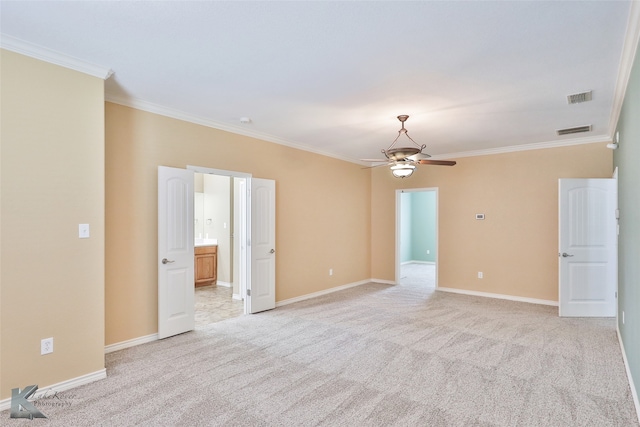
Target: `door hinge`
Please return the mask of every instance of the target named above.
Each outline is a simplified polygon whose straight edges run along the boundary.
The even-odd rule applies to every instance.
[[[618,298],[618,294],[616,290],[615,295],[616,300]]]
[[[248,297],[251,296],[251,291],[252,290],[248,289],[246,290],[246,294]]]

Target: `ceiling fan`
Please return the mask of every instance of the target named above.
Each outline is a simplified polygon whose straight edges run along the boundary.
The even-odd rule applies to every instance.
[[[398,132],[398,136],[394,140],[387,150],[383,149],[380,151],[385,155],[386,159],[361,159],[361,161],[372,162],[383,162],[388,164],[394,176],[400,178],[411,176],[415,169],[416,165],[424,164],[431,165],[436,165],[453,166],[457,162],[449,160],[433,160],[429,159],[430,155],[422,152],[426,145],[419,145],[409,136],[408,132],[404,126],[405,121],[410,117],[407,115],[400,115],[396,117],[401,122],[402,126]],[[394,148],[396,143],[403,133],[414,145],[409,147],[400,147]]]

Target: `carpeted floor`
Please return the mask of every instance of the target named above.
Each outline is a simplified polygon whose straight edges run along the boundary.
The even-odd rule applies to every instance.
[[[400,265],[400,278],[399,283],[402,285],[414,286],[426,288],[435,288],[436,283],[435,280],[435,265],[433,264],[411,262]]]
[[[92,426],[378,426],[637,426],[637,419],[612,319],[560,319],[554,307],[443,293],[417,286],[368,284],[260,313],[218,322],[198,331],[107,354],[107,379],[58,394],[55,406],[41,400],[34,403],[50,418],[46,420],[9,420],[7,411],[0,414],[5,425]]]

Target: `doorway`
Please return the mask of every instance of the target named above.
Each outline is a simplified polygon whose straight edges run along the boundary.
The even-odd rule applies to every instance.
[[[438,236],[437,232],[438,216],[438,195],[437,188],[425,188],[423,189],[416,189],[396,190],[396,284],[417,287],[423,289],[436,289],[437,283]]]
[[[206,277],[195,273],[195,265],[199,260],[195,257],[194,216],[194,173],[203,173],[244,178],[246,182],[246,191],[239,196],[246,200],[245,218],[246,239],[241,247],[239,259],[244,259],[246,284],[239,284],[244,301],[243,313],[255,313],[275,308],[276,283],[275,278],[276,253],[275,228],[276,223],[275,210],[276,184],[274,180],[259,178],[252,178],[250,174],[190,166],[186,169],[158,166],[158,338],[164,338],[192,330],[195,326],[194,312],[195,288],[195,276],[199,279]],[[215,264],[215,260],[207,260],[201,264]],[[206,272],[211,273],[216,271],[215,267]],[[214,251],[205,255],[214,255]]]
[[[216,322],[239,316],[245,313],[243,293],[240,289],[240,282],[246,284],[246,274],[240,276],[243,271],[241,249],[246,231],[241,227],[246,227],[246,199],[240,196],[246,187],[246,178],[212,173],[195,172],[194,177],[194,229],[196,260],[195,316],[195,327],[199,329]],[[214,268],[212,272],[205,271],[199,281],[200,266],[198,252],[206,253],[215,251],[215,260],[209,263]],[[205,264],[205,269],[209,266]]]

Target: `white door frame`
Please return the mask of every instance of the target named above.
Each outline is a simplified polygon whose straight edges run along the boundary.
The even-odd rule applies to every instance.
[[[401,271],[401,236],[401,203],[401,196],[403,193],[416,192],[435,192],[435,244],[437,249],[435,256],[435,288],[438,288],[438,276],[439,254],[439,196],[438,187],[430,187],[426,188],[396,189],[396,224],[395,255],[395,284],[399,284]]]
[[[223,170],[199,166],[187,165],[186,169],[194,171],[194,173],[211,174],[236,178],[244,178],[246,181],[246,189],[251,188],[251,174],[242,172]],[[246,267],[245,276],[247,281],[251,281],[251,264],[249,261],[251,258],[251,246],[245,244],[246,251],[241,251],[240,257],[244,258],[243,262],[240,260],[236,260]],[[247,211],[243,214],[246,216],[245,227],[245,236],[248,242],[251,238],[250,229],[250,211],[251,203],[249,191],[245,191],[246,200],[244,205]],[[249,302],[247,297],[246,299],[246,289],[240,291],[244,301],[244,314],[249,313]]]
[[[248,227],[247,223],[248,219],[247,216],[248,210],[246,205],[247,199],[241,195],[247,195],[247,179],[242,178],[240,179],[234,179],[234,226],[233,230],[234,235],[233,240],[234,245],[233,280],[233,299],[240,300],[244,300],[244,296],[246,295],[247,283],[246,253],[248,241],[246,234]]]

